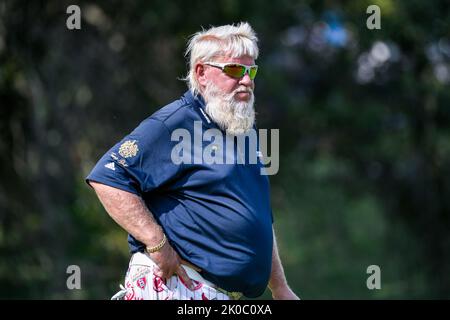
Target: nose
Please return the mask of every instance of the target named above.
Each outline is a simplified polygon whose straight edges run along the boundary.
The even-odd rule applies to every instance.
[[[242,78],[240,79],[239,84],[250,87],[251,86],[253,85],[253,79],[252,81],[248,73],[246,72]]]

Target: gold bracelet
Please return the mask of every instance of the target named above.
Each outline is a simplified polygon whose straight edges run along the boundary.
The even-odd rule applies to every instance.
[[[164,233],[163,239],[159,244],[153,247],[146,247],[146,251],[149,253],[153,253],[161,250],[162,248],[165,244],[167,239],[165,234]]]

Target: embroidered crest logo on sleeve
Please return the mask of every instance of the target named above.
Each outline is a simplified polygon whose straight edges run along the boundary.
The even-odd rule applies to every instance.
[[[136,140],[127,140],[121,145],[119,149],[119,153],[122,157],[127,158],[133,157],[136,156],[139,151],[139,149],[136,143],[138,141]]]

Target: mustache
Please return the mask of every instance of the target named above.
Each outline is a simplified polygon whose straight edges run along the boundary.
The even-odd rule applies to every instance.
[[[248,93],[252,94],[253,92],[254,91],[250,88],[240,88],[236,89],[233,93]]]

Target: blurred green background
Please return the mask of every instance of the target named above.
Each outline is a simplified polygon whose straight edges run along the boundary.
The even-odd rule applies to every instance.
[[[280,171],[271,177],[273,210],[281,255],[290,285],[304,299],[450,299],[450,13],[448,0],[289,1],[229,0],[207,1],[6,1],[0,4],[0,299],[109,299],[123,281],[129,258],[125,232],[111,220],[84,179],[102,154],[155,110],[180,96],[187,88],[181,79],[187,72],[184,52],[189,36],[205,27],[248,21],[259,35],[260,44],[259,72],[256,81],[256,104],[259,128],[280,128]],[[66,8],[72,4],[79,5],[82,13],[81,30],[68,30]],[[377,4],[381,10],[381,30],[369,30],[366,25],[368,5]],[[81,269],[81,290],[69,290],[66,286],[68,265],[78,265]],[[369,290],[366,285],[368,265],[378,265],[381,269],[381,290]],[[271,298],[267,291],[261,298]]]

